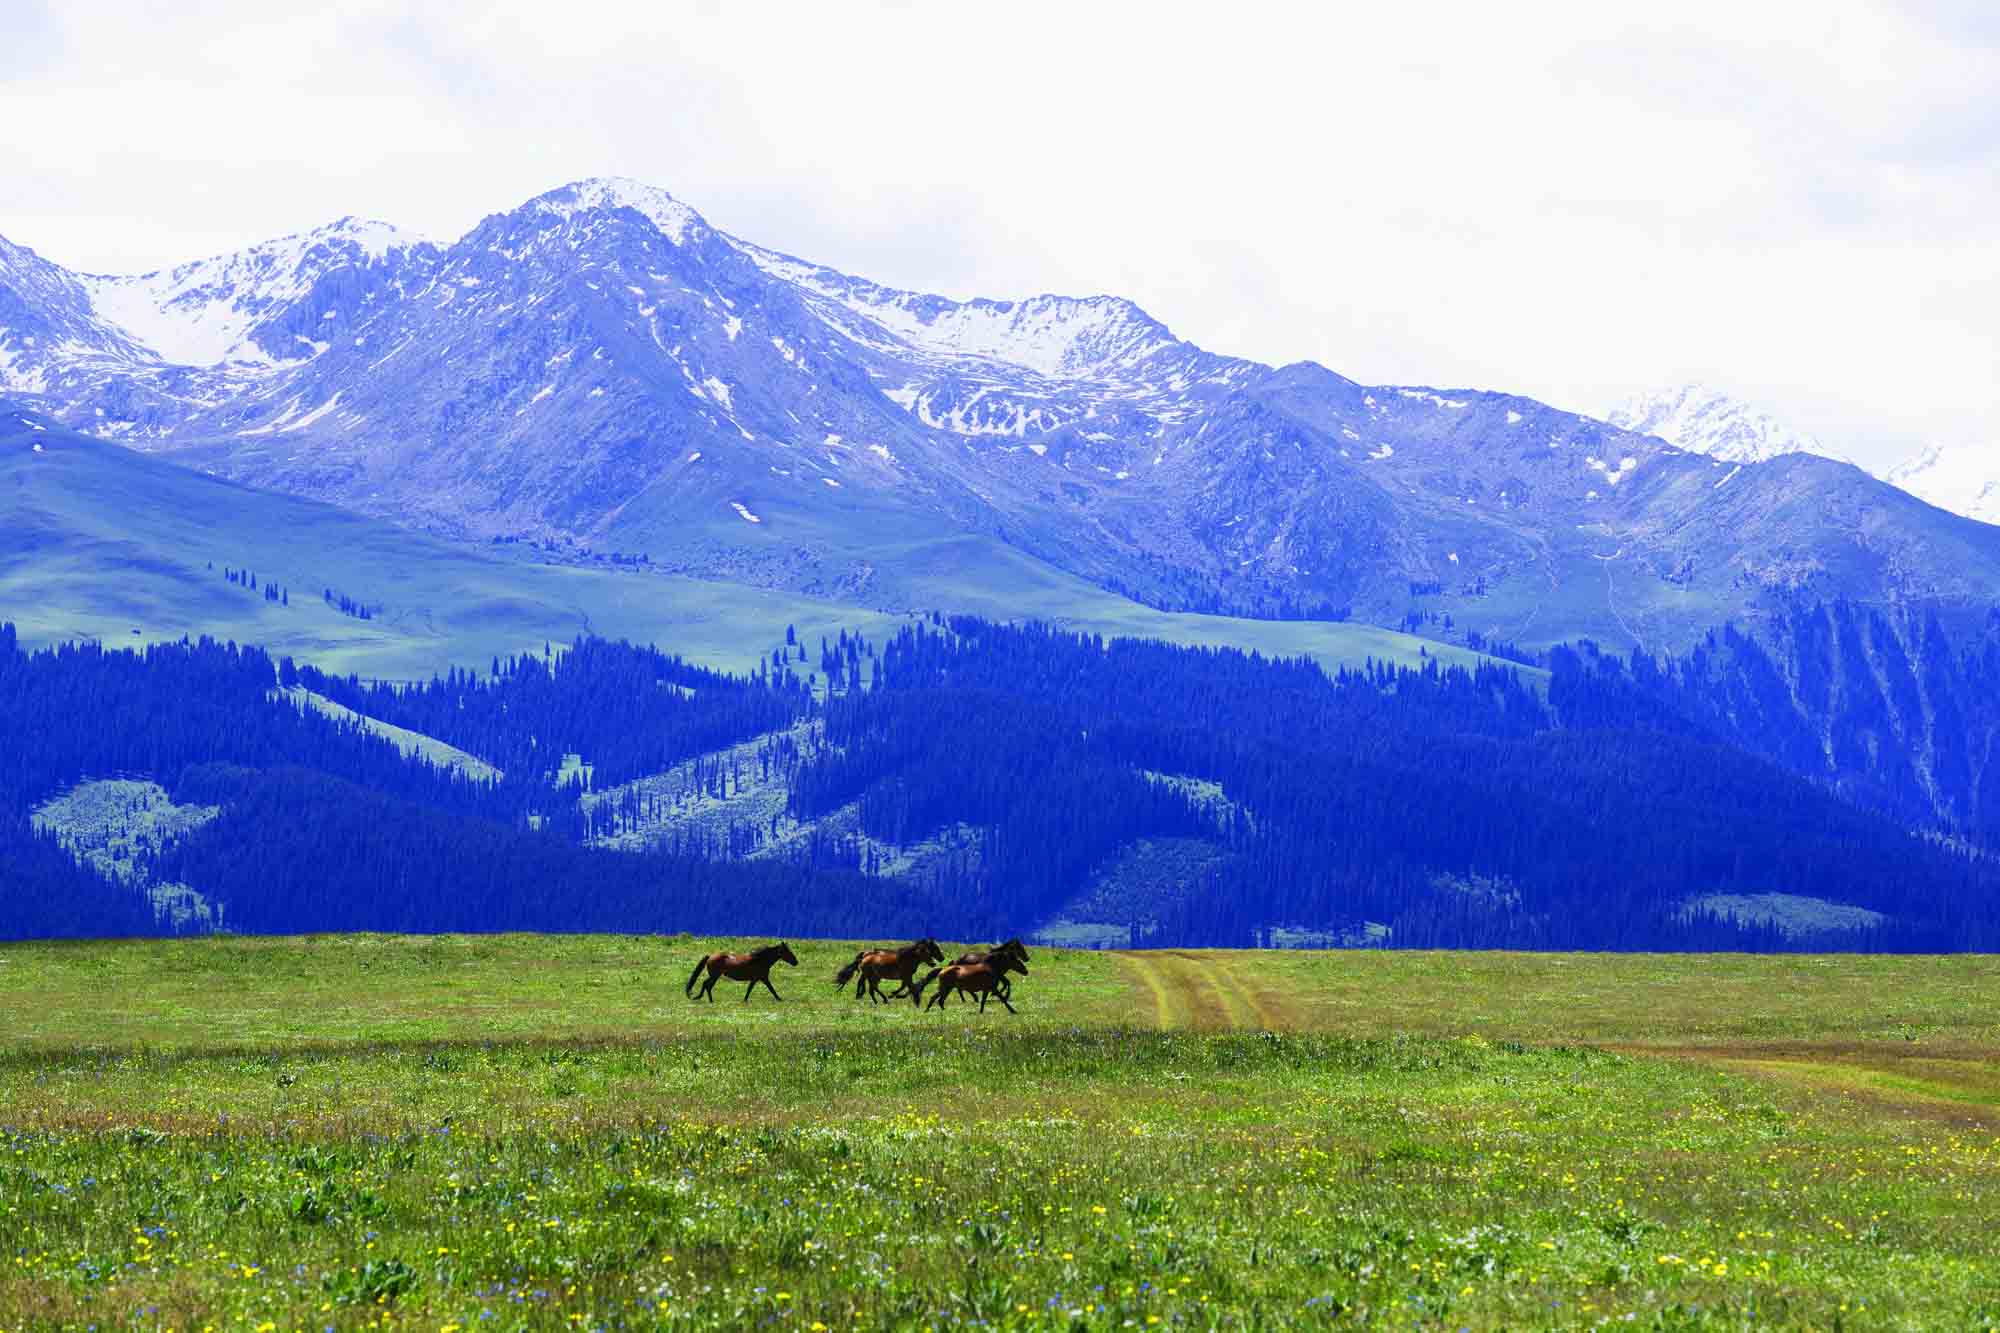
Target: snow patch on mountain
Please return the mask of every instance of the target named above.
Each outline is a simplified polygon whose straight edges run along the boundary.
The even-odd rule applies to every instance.
[[[1608,460],[1602,460],[1594,456],[1587,456],[1585,462],[1587,466],[1601,475],[1609,485],[1616,486],[1628,477],[1638,466],[1638,459],[1629,456],[1623,457],[1614,465]]]
[[[339,406],[341,392],[336,392],[332,397],[319,407],[308,413],[279,427],[277,433],[290,433],[307,428],[328,416]]]
[[[40,394],[45,386],[45,374],[38,368],[30,369],[25,364],[25,357],[18,357],[15,349],[6,338],[0,336],[0,390],[28,394]]]

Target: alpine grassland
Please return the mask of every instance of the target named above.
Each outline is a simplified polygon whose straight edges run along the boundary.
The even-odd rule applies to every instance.
[[[304,1329],[934,1328],[1642,1327],[1974,1328],[2000,1319],[2000,961],[1991,957],[1703,956],[1326,951],[1116,953],[1036,949],[1005,1010],[868,1003],[830,981],[858,944],[792,940],[801,964],[773,976],[783,1002],[721,982],[713,1004],[684,999],[683,982],[702,953],[756,942],[601,936],[223,938],[5,946],[0,957],[0,1320],[7,1328]]]
[[[998,543],[872,514],[852,555],[864,570],[884,565],[870,598],[845,602],[578,555],[558,556],[523,543],[475,545],[439,539],[313,501],[252,489],[82,435],[31,429],[19,415],[0,411],[0,602],[29,645],[87,640],[123,647],[207,635],[297,655],[336,673],[407,680],[591,633],[667,643],[689,660],[736,672],[752,669],[769,653],[773,628],[793,623],[806,643],[847,630],[885,639],[909,616],[880,607],[947,607],[1006,618],[1035,617],[1108,636],[1138,635],[1186,645],[1230,645],[1276,657],[1309,656],[1330,672],[1372,660],[1416,666],[1432,660],[1473,668],[1488,658],[1464,648],[1362,623],[1261,619],[1158,611]],[[783,538],[765,539],[724,507],[724,527],[702,530],[708,542],[745,536],[793,555],[804,544],[841,547],[838,525],[788,524]],[[292,590],[286,604],[224,579],[231,567]],[[324,603],[324,592],[345,593],[379,612],[363,621]],[[659,535],[634,518],[613,539],[643,550]],[[684,536],[693,529],[684,515],[670,525]]]

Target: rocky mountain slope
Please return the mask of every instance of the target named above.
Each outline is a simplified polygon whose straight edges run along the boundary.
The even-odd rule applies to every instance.
[[[1275,368],[1202,350],[1118,297],[959,301],[887,288],[724,235],[666,192],[628,181],[593,179],[550,191],[440,247],[355,221],[135,280],[73,275],[14,245],[0,246],[0,388],[57,419],[225,476],[464,538],[551,540],[644,555],[667,569],[893,607],[947,602],[954,576],[989,581],[1017,555],[1160,607],[1269,616],[1334,616],[1535,645],[1582,635],[1663,648],[1790,593],[1971,603],[2000,585],[2000,533],[1938,514],[1845,464],[1797,452],[1740,464],[1504,393],[1360,385],[1310,362]]]

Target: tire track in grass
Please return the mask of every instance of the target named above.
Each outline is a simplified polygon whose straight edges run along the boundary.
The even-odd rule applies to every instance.
[[[1242,989],[1231,974],[1224,954],[1211,951],[1197,952],[1178,950],[1169,955],[1188,978],[1188,984],[1199,989],[1207,998],[1206,1010],[1220,1016],[1219,1027],[1232,1030],[1260,1027],[1260,1021]]]
[[[1215,956],[1229,982],[1254,1014],[1256,1027],[1267,1031],[1296,1030],[1310,1026],[1306,1010],[1299,1002],[1296,986],[1287,987],[1282,980],[1274,978],[1270,962],[1276,955],[1271,951],[1236,951]]]
[[[1121,951],[1118,955],[1121,962],[1136,979],[1139,985],[1150,997],[1154,1011],[1154,1025],[1163,1030],[1180,1026],[1165,983],[1156,967],[1142,954]]]
[[[1224,1030],[1241,1026],[1209,964],[1199,956],[1179,951],[1119,951],[1117,955],[1153,998],[1157,1025],[1164,1029]]]

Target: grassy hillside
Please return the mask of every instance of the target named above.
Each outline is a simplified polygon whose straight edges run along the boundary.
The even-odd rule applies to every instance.
[[[438,767],[450,770],[471,781],[494,781],[504,776],[501,770],[466,752],[430,736],[368,717],[301,686],[281,690],[280,695],[302,710],[310,709],[341,722],[351,722],[374,734],[389,740],[405,756],[418,757]]]
[[[565,1327],[1277,1327],[1308,1326],[1577,1327],[1630,1318],[1646,1327],[1980,1327],[1991,1321],[2000,1244],[1986,1226],[2000,1181],[2000,966],[1992,959],[1036,952],[1010,1014],[858,1004],[827,979],[853,945],[795,941],[802,967],[779,969],[783,1004],[723,987],[714,1006],[681,998],[687,969],[715,940],[515,936],[11,946],[0,951],[0,1005],[17,1020],[0,1053],[5,1223],[15,1252],[0,1276],[0,1312],[15,1325]]]
[[[567,640],[581,632],[656,644],[698,662],[741,672],[755,663],[790,623],[808,644],[843,627],[884,638],[909,610],[973,611],[1000,617],[1050,619],[1104,634],[1155,637],[1182,643],[1230,644],[1275,655],[1311,655],[1330,668],[1374,658],[1414,663],[1426,651],[1448,662],[1477,660],[1467,651],[1365,626],[1164,614],[1130,603],[995,543],[927,553],[890,587],[863,587],[838,601],[620,567],[544,563],[517,547],[471,547],[449,543],[319,504],[243,487],[59,429],[35,430],[29,417],[0,405],[0,618],[15,621],[29,646],[77,637],[132,644],[204,634],[258,644],[338,672],[411,679]],[[226,569],[244,569],[289,591],[289,607],[225,580]],[[366,622],[322,604],[327,590],[382,611]],[[891,534],[884,534],[884,560],[904,559]]]

